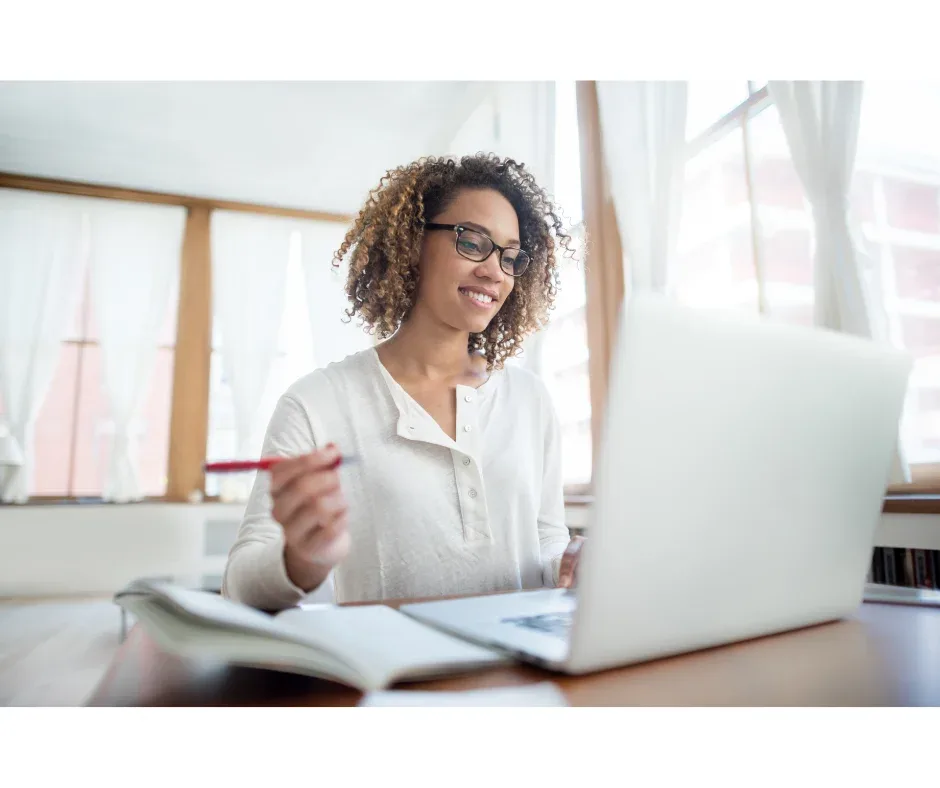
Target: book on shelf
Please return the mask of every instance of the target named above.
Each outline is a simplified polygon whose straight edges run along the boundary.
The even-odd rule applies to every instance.
[[[872,554],[872,559],[866,582],[879,585],[927,589],[937,589],[940,582],[940,551],[914,548],[875,547]]]
[[[884,568],[884,584],[894,586],[902,585],[898,580],[896,552],[895,548],[889,547],[883,547],[882,553]]]
[[[928,551],[921,549],[915,549],[911,551],[913,560],[914,570],[914,585],[919,588],[926,588],[931,589],[935,587],[933,580],[932,568],[928,559]]]

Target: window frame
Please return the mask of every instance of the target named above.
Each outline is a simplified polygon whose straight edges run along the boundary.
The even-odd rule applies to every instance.
[[[583,203],[587,232],[592,241],[588,254],[588,301],[589,351],[591,356],[592,430],[595,441],[595,461],[603,416],[603,400],[607,384],[607,373],[616,326],[610,319],[611,302],[615,300],[618,310],[623,298],[622,255],[619,235],[605,183],[595,82],[578,82],[578,107],[581,142]],[[754,171],[750,137],[752,120],[774,104],[767,87],[748,80],[748,97],[686,143],[686,162],[736,129],[741,128],[746,191],[749,208],[750,237],[758,289],[758,307],[761,314],[768,312],[761,230],[754,187]],[[884,512],[901,513],[940,513],[940,463],[919,463],[910,466],[913,483],[889,486],[884,505]],[[589,506],[593,501],[593,483],[566,491],[566,506]]]
[[[84,502],[104,503],[102,496],[88,495],[75,495],[74,484],[79,427],[78,415],[81,403],[81,390],[84,368],[85,352],[87,348],[100,348],[100,341],[96,339],[88,339],[90,315],[91,295],[90,284],[91,270],[88,266],[82,279],[82,312],[78,315],[80,339],[65,339],[60,342],[60,347],[77,347],[76,367],[74,377],[74,392],[72,400],[69,436],[69,455],[67,479],[67,490],[65,494],[31,495],[27,501],[27,505],[38,504],[60,504],[79,501]],[[150,503],[165,500],[164,496],[144,496],[140,501]],[[175,344],[157,344],[157,350],[169,350],[175,352]]]
[[[754,187],[753,159],[750,144],[750,124],[760,113],[774,105],[766,85],[757,90],[754,82],[748,81],[749,97],[688,143],[686,160],[690,159],[718,141],[738,126],[742,129],[744,168],[748,203],[750,210],[750,232],[755,273],[758,285],[758,307],[761,315],[768,312],[761,230],[758,207]],[[940,462],[910,464],[912,482],[905,484],[889,485],[885,511],[908,511],[898,500],[907,497],[913,497],[920,500],[917,511],[932,510],[940,513],[940,498],[935,501],[930,498],[940,492]],[[878,175],[877,179],[883,188],[884,175]],[[880,245],[888,245],[884,239],[879,239]]]
[[[162,496],[146,496],[134,504],[193,502],[190,496],[195,492],[199,502],[217,502],[218,496],[206,496],[203,471],[207,445],[212,308],[209,228],[212,210],[233,210],[261,214],[349,224],[354,218],[347,214],[205,198],[0,172],[0,188],[179,206],[188,209],[181,256],[176,340],[174,345],[159,345],[174,351],[166,493]],[[84,348],[99,345],[98,341],[86,339],[89,303],[87,298],[81,319],[82,339],[64,339],[62,344],[79,345],[75,394],[70,433],[69,492],[73,482],[78,427],[77,414]],[[84,503],[108,503],[95,496],[41,495],[30,497],[25,505],[58,505]]]

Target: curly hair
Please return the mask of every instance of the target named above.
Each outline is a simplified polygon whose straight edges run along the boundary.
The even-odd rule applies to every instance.
[[[494,189],[508,200],[518,216],[521,245],[532,258],[527,271],[516,280],[513,290],[484,332],[469,336],[468,351],[483,353],[489,368],[497,368],[520,351],[523,338],[546,325],[560,283],[555,253],[556,240],[567,253],[574,252],[560,211],[521,163],[489,154],[460,157],[428,157],[387,172],[368,198],[332,261],[337,268],[352,249],[345,290],[352,306],[345,312],[350,319],[356,317],[382,339],[392,335],[408,316],[415,302],[419,278],[418,265],[426,223],[442,213],[462,189]]]

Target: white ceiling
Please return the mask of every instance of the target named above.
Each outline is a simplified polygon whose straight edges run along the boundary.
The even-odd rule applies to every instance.
[[[490,88],[483,82],[180,82],[166,83],[0,82],[0,171],[198,196],[353,214],[386,170],[426,155],[447,153],[447,146]]]

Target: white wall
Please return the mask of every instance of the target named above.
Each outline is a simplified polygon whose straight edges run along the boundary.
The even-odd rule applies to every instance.
[[[895,513],[882,515],[881,522],[876,535],[875,544],[879,546],[940,550],[940,515],[928,514],[901,514]]]
[[[0,507],[0,597],[22,596],[110,595],[132,580],[141,576],[208,572],[220,574],[224,558],[206,558],[206,545],[219,542],[219,530],[234,533],[243,511],[243,505],[213,504],[141,504],[127,505],[87,505],[83,504]],[[207,551],[218,555],[219,549]]]
[[[227,550],[234,537],[244,506],[235,504],[135,504],[131,505],[61,505],[0,507],[0,597],[110,595],[138,576],[178,574],[221,574]],[[940,515],[884,514],[875,539],[877,545],[940,549]],[[589,528],[589,509],[575,506],[568,511],[569,525]]]
[[[502,157],[512,158],[524,164],[541,186],[550,192],[554,192],[555,132],[555,83],[548,81],[536,82],[497,82],[491,90],[481,95],[481,102],[468,116],[454,137],[445,147],[445,153],[458,156],[490,151]]]

